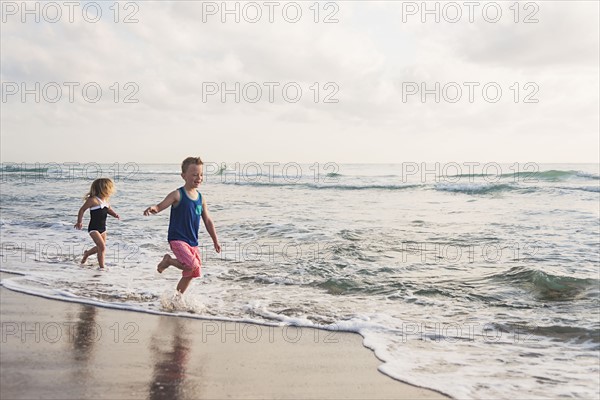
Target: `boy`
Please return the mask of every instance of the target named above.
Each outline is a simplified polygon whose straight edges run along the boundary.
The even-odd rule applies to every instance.
[[[198,157],[188,157],[181,164],[182,171],[181,175],[185,182],[184,186],[168,194],[163,201],[156,205],[149,207],[144,211],[144,215],[156,214],[171,206],[168,234],[169,245],[176,258],[166,254],[156,268],[160,274],[171,265],[182,270],[182,277],[177,286],[177,291],[182,294],[186,291],[192,279],[200,276],[201,262],[198,246],[198,233],[201,217],[204,222],[207,231],[211,237],[216,252],[220,253],[221,249],[213,222],[210,216],[204,199],[197,189],[203,181],[203,161]]]

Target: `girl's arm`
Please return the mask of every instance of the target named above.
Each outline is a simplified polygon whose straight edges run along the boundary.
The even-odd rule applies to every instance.
[[[162,211],[175,203],[179,202],[180,198],[179,190],[175,190],[167,195],[165,199],[158,204],[154,206],[149,207],[144,211],[144,215],[147,216],[151,214],[156,214]]]
[[[204,197],[202,199],[202,218],[204,222],[206,228],[213,241],[214,248],[217,253],[220,253],[221,249],[218,239],[214,224],[208,210]]]
[[[94,198],[90,197],[86,199],[86,200],[82,206],[79,210],[77,219],[77,223],[73,226],[77,229],[82,229],[82,227],[83,215],[86,210],[94,205],[95,205],[96,201]]]
[[[120,216],[111,208],[113,207],[109,207],[108,212],[108,214],[120,220]]]

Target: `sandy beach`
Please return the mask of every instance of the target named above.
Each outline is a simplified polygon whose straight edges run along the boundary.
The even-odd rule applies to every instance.
[[[354,334],[290,327],[269,327],[250,324],[191,319],[130,312],[52,300],[23,294],[0,288],[1,303],[0,312],[2,329],[0,380],[0,398],[5,399],[138,399],[142,398],[159,399],[283,398],[294,399],[318,398],[337,399],[438,399],[446,397],[438,393],[398,382],[377,371],[380,362],[371,351],[362,346],[362,337]]]

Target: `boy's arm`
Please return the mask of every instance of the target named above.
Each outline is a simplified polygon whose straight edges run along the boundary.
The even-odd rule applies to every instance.
[[[144,215],[147,216],[151,214],[156,214],[162,211],[175,203],[179,202],[180,199],[179,190],[175,190],[167,195],[163,201],[154,206],[149,207],[144,211]]]
[[[208,210],[204,197],[202,199],[202,218],[204,222],[206,228],[213,241],[214,248],[217,253],[220,253],[221,249],[213,222]]]
[[[89,208],[93,206],[95,202],[93,198],[91,198],[91,197],[87,199],[79,210],[76,224],[73,226],[77,229],[82,229],[83,213]]]

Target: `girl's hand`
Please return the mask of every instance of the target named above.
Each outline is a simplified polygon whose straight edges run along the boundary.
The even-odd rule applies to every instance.
[[[219,243],[217,242],[218,243],[214,243],[214,247],[216,252],[219,253],[221,252],[221,247]]]
[[[82,228],[82,222],[77,222],[74,226],[75,229],[81,230]]]
[[[158,213],[158,210],[156,206],[150,206],[152,207],[148,207],[145,211],[144,209],[144,216],[149,216],[149,215]]]
[[[120,218],[119,214],[115,214],[115,216],[114,217],[119,220],[120,220]]]

